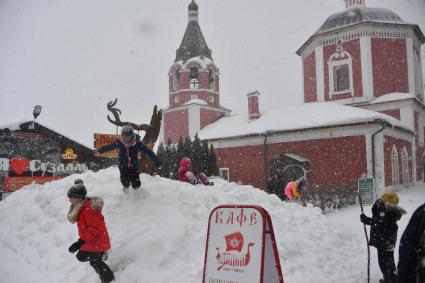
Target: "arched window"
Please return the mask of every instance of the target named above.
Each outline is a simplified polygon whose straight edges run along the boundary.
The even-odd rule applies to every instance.
[[[391,162],[392,180],[392,185],[395,186],[399,185],[399,165],[398,154],[397,150],[395,146],[394,145],[392,150],[391,157]]]
[[[198,70],[198,68],[196,67],[191,67],[190,70],[190,89],[198,89],[199,87]]]
[[[209,69],[208,78],[208,88],[211,89],[215,89],[215,82],[214,78],[215,74],[214,74],[213,70]]]
[[[406,147],[404,147],[401,154],[402,162],[402,169],[403,183],[404,185],[408,185],[410,180],[409,179],[409,158],[408,153],[406,149]]]
[[[178,69],[174,72],[173,77],[173,89],[174,91],[178,91],[180,88],[180,70]]]
[[[330,58],[328,63],[329,81],[329,91],[330,97],[337,94],[346,93],[350,93],[353,97],[353,79],[352,62],[352,58],[348,52],[342,50],[342,46],[337,46],[337,52],[333,54]]]

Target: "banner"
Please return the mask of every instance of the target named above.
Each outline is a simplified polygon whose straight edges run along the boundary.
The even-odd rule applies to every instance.
[[[44,183],[64,178],[61,176],[56,176],[34,177],[10,177],[6,176],[4,177],[3,186],[3,191],[6,192],[13,192],[21,188],[26,185],[32,184],[33,182],[39,184],[44,184]]]
[[[107,134],[103,134],[95,133],[94,136],[95,141],[94,146],[97,149],[104,146],[115,142],[121,139],[119,135]],[[116,150],[115,150],[100,154],[98,153],[95,154],[96,157],[117,158],[118,158],[119,154],[119,152],[117,148]]]

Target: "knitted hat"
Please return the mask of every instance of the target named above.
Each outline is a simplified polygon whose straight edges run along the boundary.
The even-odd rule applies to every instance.
[[[83,199],[86,197],[87,193],[87,191],[85,187],[82,183],[77,183],[77,184],[73,186],[68,190],[67,194],[68,198],[78,198]]]
[[[399,198],[397,194],[393,192],[387,192],[389,193],[385,193],[379,198],[386,203],[389,203],[397,205],[399,202]]]

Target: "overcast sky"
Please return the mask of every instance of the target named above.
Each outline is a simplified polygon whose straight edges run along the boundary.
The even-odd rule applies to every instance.
[[[0,0],[0,125],[23,119],[32,119],[33,105],[40,104],[44,107],[37,121],[87,145],[92,145],[93,133],[115,133],[115,128],[105,119],[108,114],[106,103],[118,97],[118,107],[123,111],[122,120],[138,123],[148,123],[154,105],[164,108],[168,106],[168,71],[175,58],[175,52],[181,42],[187,23],[187,7],[191,0],[129,0],[123,1],[101,0]],[[237,113],[246,112],[247,105],[246,94],[252,90],[259,90],[261,112],[277,105],[293,105],[302,103],[301,61],[295,52],[321,25],[331,14],[345,9],[344,1],[340,0],[197,0],[199,7],[199,22],[207,43],[212,52],[213,60],[220,69],[221,104]],[[368,6],[390,8],[407,22],[417,23],[425,34],[425,0],[365,0]]]

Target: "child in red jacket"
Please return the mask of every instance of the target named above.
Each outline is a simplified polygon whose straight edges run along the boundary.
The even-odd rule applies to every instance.
[[[208,177],[203,173],[198,173],[195,175],[192,170],[191,165],[191,160],[185,157],[181,159],[180,163],[180,167],[178,171],[178,179],[183,182],[187,182],[192,184],[196,184],[201,183],[205,185],[213,185],[213,183],[209,181]]]
[[[78,251],[76,256],[79,261],[84,262],[89,262],[99,276],[102,283],[108,283],[114,280],[114,274],[107,264],[103,260],[111,246],[110,239],[102,213],[103,199],[99,197],[86,198],[87,192],[82,180],[77,179],[74,186],[69,189],[67,194],[71,204],[67,217],[72,224],[77,223],[79,239],[69,247],[69,252],[73,253]]]

